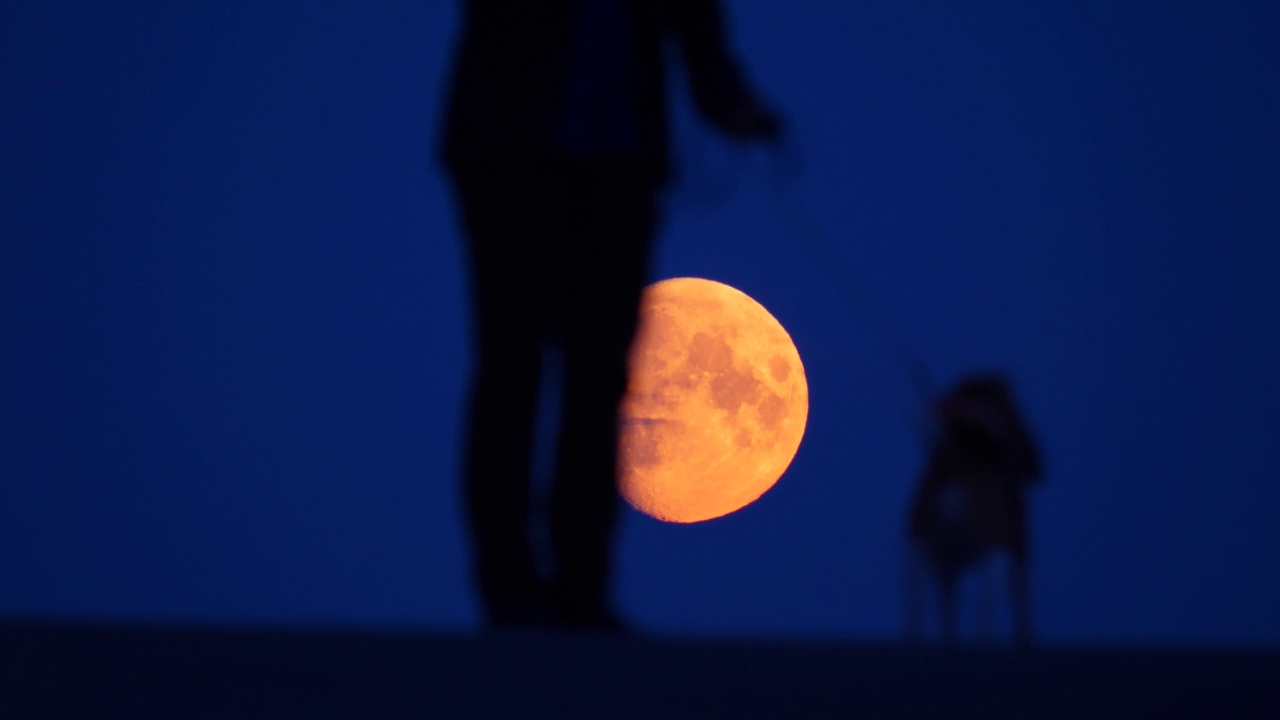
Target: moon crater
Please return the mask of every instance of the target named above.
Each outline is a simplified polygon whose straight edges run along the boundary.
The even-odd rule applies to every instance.
[[[807,383],[797,350],[784,329],[762,306],[736,289],[706,279],[680,278],[656,283],[645,290],[638,334],[632,349],[629,390],[621,408],[619,470],[620,492],[635,508],[664,521],[688,523],[720,517],[755,501],[779,479],[796,453],[805,428],[808,406]]]

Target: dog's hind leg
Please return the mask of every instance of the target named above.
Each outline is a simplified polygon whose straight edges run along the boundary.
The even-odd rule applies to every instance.
[[[996,606],[998,601],[999,589],[1006,574],[1003,570],[1003,556],[999,553],[990,553],[982,562],[981,584],[978,601],[978,639],[984,643],[990,643],[994,641],[995,635]]]
[[[948,570],[942,570],[938,575],[938,591],[941,626],[941,634],[943,642],[947,644],[955,644],[958,639],[958,625],[957,621],[958,609],[958,573]]]
[[[926,587],[927,562],[917,540],[908,537],[903,567],[904,576],[903,589],[905,604],[905,638],[907,642],[914,643],[919,642],[923,636],[924,606]]]
[[[1013,619],[1013,629],[1014,641],[1017,645],[1025,647],[1030,646],[1033,640],[1033,629],[1028,564],[1024,553],[1011,555],[1009,565],[1009,585],[1011,596],[1011,607]]]

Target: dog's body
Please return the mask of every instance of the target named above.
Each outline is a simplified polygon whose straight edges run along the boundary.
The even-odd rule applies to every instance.
[[[1005,382],[997,376],[976,376],[963,381],[936,405],[937,435],[913,500],[908,521],[909,570],[908,631],[913,638],[921,635],[924,575],[928,574],[936,583],[943,639],[951,641],[957,637],[957,586],[964,572],[1002,555],[1008,560],[1008,578],[1015,640],[1022,644],[1030,643],[1032,634],[1028,574],[1028,558],[1025,501],[1026,489],[1041,476],[1039,453],[1021,419]],[[990,635],[994,585],[989,581],[983,609],[983,632]]]

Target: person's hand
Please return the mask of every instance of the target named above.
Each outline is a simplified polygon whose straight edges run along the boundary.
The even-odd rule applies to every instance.
[[[722,128],[725,133],[735,140],[743,141],[760,140],[776,144],[781,138],[783,131],[783,122],[777,114],[754,100],[744,98],[722,122]]]

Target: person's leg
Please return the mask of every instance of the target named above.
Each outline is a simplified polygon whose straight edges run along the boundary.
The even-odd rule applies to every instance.
[[[474,556],[474,577],[489,625],[504,627],[530,626],[545,623],[546,594],[537,575],[530,543],[530,488],[534,430],[542,354],[546,338],[547,244],[558,241],[557,219],[543,192],[509,176],[459,182],[458,187],[470,255],[474,321],[473,332],[475,356],[464,459],[464,501]]]
[[[569,241],[569,263],[575,268],[566,285],[563,336],[565,364],[564,403],[551,510],[551,541],[557,570],[553,583],[558,620],[563,627],[602,628],[618,627],[609,602],[611,548],[619,501],[616,486],[618,439],[617,413],[627,385],[628,355],[637,324],[640,298],[647,279],[649,257],[656,220],[652,187],[631,172],[605,171],[580,178],[579,190],[584,200]]]

